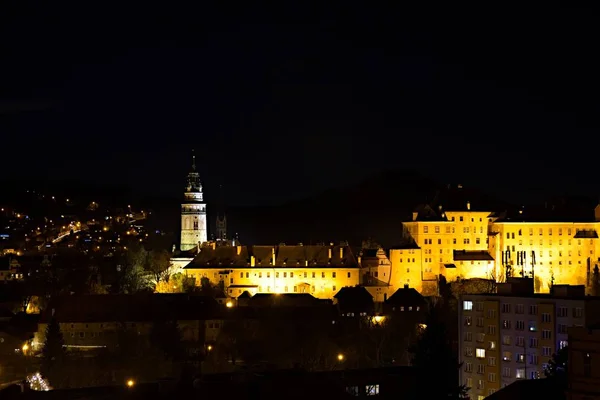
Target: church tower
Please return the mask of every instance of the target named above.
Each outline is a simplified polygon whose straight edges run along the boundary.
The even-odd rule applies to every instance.
[[[219,202],[219,209],[216,216],[216,240],[227,240],[227,221],[225,211],[225,207],[223,189],[220,185]]]
[[[206,204],[203,201],[203,197],[202,186],[200,182],[199,174],[196,170],[195,155],[193,153],[192,165],[192,169],[188,176],[186,190],[184,194],[184,199],[181,210],[181,234],[180,251],[186,251],[197,247],[199,243],[207,242]]]

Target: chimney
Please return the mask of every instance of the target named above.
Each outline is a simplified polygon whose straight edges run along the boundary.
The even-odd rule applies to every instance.
[[[466,206],[468,211],[469,209],[470,211],[471,206],[469,201],[468,200]]]
[[[250,258],[250,266],[253,267],[255,266],[255,257],[253,254]]]
[[[404,284],[404,289],[408,289],[409,288],[409,284]]]
[[[328,259],[332,259],[332,250],[330,247],[328,250]]]
[[[236,245],[236,249],[237,251],[236,250],[238,257],[241,253],[241,250],[242,246],[238,245],[237,247]]]
[[[308,260],[305,260],[305,266],[308,266]]]
[[[340,259],[343,259],[344,257],[344,247],[340,247]]]

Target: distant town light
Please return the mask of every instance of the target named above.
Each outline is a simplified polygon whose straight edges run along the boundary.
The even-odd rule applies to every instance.
[[[344,355],[340,353],[340,354],[337,355],[338,362],[339,361],[343,361],[345,357]]]
[[[135,384],[134,380],[130,379],[129,379],[126,384],[128,386],[126,387],[132,388]]]
[[[227,308],[231,308],[233,307],[233,303],[231,301],[227,301],[226,306]]]

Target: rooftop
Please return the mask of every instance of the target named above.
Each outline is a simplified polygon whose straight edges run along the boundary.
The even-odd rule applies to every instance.
[[[303,245],[278,245],[274,246],[227,246],[211,248],[203,248],[190,264],[184,268],[188,269],[242,267],[249,267],[254,263],[254,268],[271,268],[276,267],[280,268],[301,266],[319,268],[336,267],[359,268],[358,264],[353,252],[349,246]]]

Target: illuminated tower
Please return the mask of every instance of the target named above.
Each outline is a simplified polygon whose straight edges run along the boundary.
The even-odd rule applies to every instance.
[[[187,184],[181,211],[181,241],[180,246],[181,252],[195,248],[200,243],[207,242],[206,206],[203,202],[203,197],[202,186],[200,182],[199,174],[196,170],[195,155],[193,155],[192,165],[192,169],[187,178]]]

